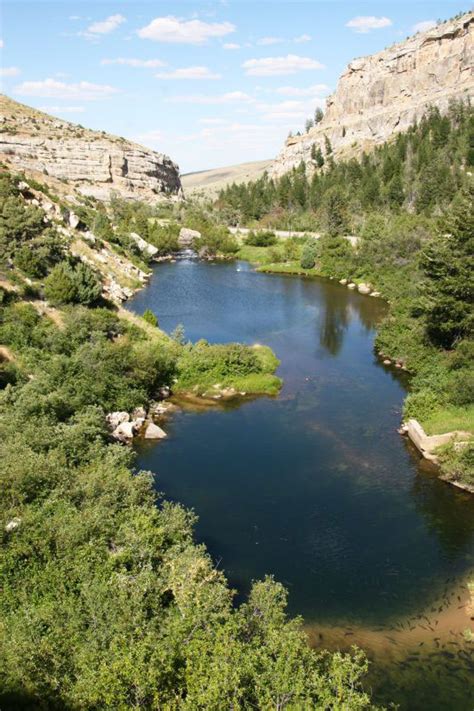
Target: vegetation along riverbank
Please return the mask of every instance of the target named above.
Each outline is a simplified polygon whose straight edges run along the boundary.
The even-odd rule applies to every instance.
[[[325,276],[382,296],[391,304],[389,314],[379,328],[375,346],[380,359],[410,372],[410,386],[403,417],[419,421],[428,436],[455,431],[474,433],[474,397],[473,286],[474,222],[472,173],[474,166],[474,115],[470,105],[454,102],[445,116],[434,108],[409,130],[358,159],[335,162],[329,141],[324,155],[318,150],[311,167],[303,164],[277,180],[265,175],[254,183],[229,185],[213,203],[203,201],[178,208],[178,216],[218,241],[222,223],[245,225],[253,230],[236,245],[226,236],[221,248],[255,264],[263,271],[305,276]],[[471,489],[474,483],[474,444],[453,441],[436,451],[443,477]],[[322,233],[320,238],[296,236],[278,240],[274,229]]]

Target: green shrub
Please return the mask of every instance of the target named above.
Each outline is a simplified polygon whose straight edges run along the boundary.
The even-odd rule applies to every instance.
[[[44,293],[47,300],[56,305],[72,303],[79,303],[87,305],[94,304],[99,299],[102,289],[101,281],[94,271],[86,264],[80,262],[73,266],[68,262],[64,261],[56,265],[45,280]]]
[[[146,322],[155,327],[158,327],[158,320],[154,312],[150,309],[146,309],[142,316],[142,317]]]
[[[300,264],[302,268],[306,269],[310,269],[314,267],[316,263],[316,259],[318,258],[320,253],[320,249],[317,241],[313,239],[307,241],[304,245],[302,250]]]
[[[244,240],[244,243],[248,245],[262,247],[266,247],[274,245],[277,243],[277,238],[273,231],[257,231],[259,232],[250,231]]]

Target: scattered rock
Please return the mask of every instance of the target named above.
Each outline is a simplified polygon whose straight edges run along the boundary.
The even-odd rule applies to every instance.
[[[124,422],[128,422],[130,420],[130,416],[128,412],[122,411],[118,411],[110,413],[106,416],[106,420],[110,427],[115,430],[118,426]]]
[[[9,533],[17,529],[21,523],[21,519],[17,517],[16,517],[11,520],[5,525],[5,530],[8,534]]]
[[[136,433],[135,428],[135,423],[128,421],[124,421],[119,424],[117,428],[115,428],[112,434],[115,439],[122,440],[127,440],[132,439]]]
[[[144,438],[147,439],[162,439],[168,437],[165,431],[153,422],[148,422],[145,429]]]
[[[141,252],[146,254],[151,257],[155,257],[158,253],[158,248],[144,240],[141,236],[134,232],[131,232],[130,235],[131,239],[134,241]]]
[[[376,297],[381,297],[381,293],[378,291],[373,291],[370,295],[370,296],[374,297],[378,298]]]
[[[347,285],[348,281],[348,280],[344,278],[339,280],[339,283],[343,285]]]
[[[74,212],[70,211],[68,217],[68,221],[69,227],[73,228],[71,229],[76,229],[80,223],[80,219]]]
[[[178,243],[180,248],[188,248],[192,247],[195,239],[201,238],[201,232],[184,227],[180,231],[178,238]]]
[[[356,289],[356,284],[351,282],[347,284],[347,287],[352,290],[355,289]]]
[[[357,288],[358,288],[358,292],[365,295],[370,294],[371,290],[371,287],[368,285],[364,283],[360,283]]]
[[[162,399],[166,399],[170,397],[171,393],[169,386],[163,386],[158,390],[158,394]]]
[[[389,359],[384,359],[383,362],[384,365],[391,365],[391,360]]]
[[[137,419],[141,419],[145,420],[147,415],[147,411],[146,411],[145,407],[141,406],[136,408],[132,411],[131,419],[135,420]]]

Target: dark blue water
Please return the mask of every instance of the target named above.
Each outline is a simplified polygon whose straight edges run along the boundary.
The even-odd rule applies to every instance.
[[[472,566],[474,553],[474,500],[420,470],[418,458],[397,433],[405,388],[398,373],[390,372],[377,361],[373,349],[375,330],[387,307],[379,300],[354,293],[332,282],[259,274],[244,263],[211,264],[182,262],[157,266],[150,286],[131,301],[129,307],[139,313],[151,307],[166,332],[183,323],[187,338],[269,344],[282,362],[278,372],[285,382],[279,398],[261,398],[232,409],[179,414],[167,424],[169,438],[158,445],[143,446],[139,451],[139,467],[156,472],[157,488],[168,497],[193,508],[198,515],[197,538],[204,542],[235,588],[243,595],[253,580],[271,573],[288,587],[290,612],[303,614],[307,622],[381,624],[422,609],[439,594],[447,578],[463,576]]]

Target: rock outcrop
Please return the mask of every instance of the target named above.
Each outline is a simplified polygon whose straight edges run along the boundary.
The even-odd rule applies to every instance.
[[[443,23],[432,29],[416,35],[377,54],[357,59],[350,63],[340,79],[335,93],[327,99],[326,112],[321,122],[306,134],[289,138],[272,166],[272,176],[279,176],[304,162],[312,167],[311,152],[313,145],[325,152],[326,136],[336,157],[357,155],[377,144],[383,143],[396,133],[406,131],[411,124],[422,116],[431,105],[445,111],[451,100],[466,100],[474,95],[474,13],[470,12],[456,19]]]
[[[89,195],[101,200],[107,200],[113,192],[127,199],[138,199],[154,202],[161,196],[181,196],[181,186],[178,166],[168,157],[122,138],[86,129],[79,125],[62,120],[18,103],[5,96],[0,96],[0,159],[16,170],[33,170],[66,182],[84,195]]]

